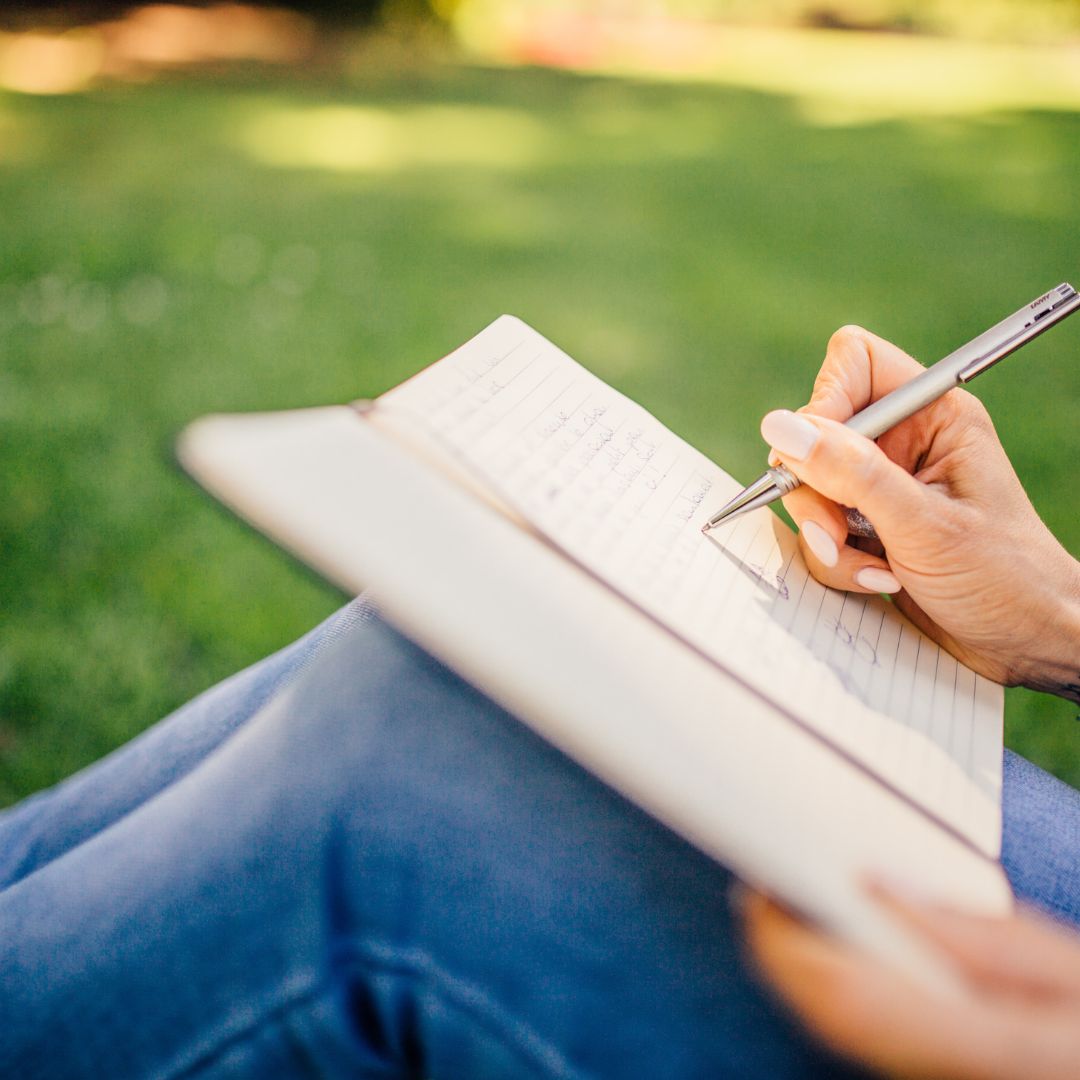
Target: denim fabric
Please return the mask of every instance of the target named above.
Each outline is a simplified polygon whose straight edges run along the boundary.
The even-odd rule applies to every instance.
[[[361,596],[293,644],[208,690],[112,754],[51,789],[27,799],[0,816],[0,889],[14,883],[26,874],[111,825],[196,766],[202,759],[252,717],[273,695],[293,683],[335,641],[377,617],[375,604]]]
[[[1042,910],[1061,922],[1080,928],[1080,793],[1011,751],[1005,750],[1003,776],[1003,830],[1002,861],[1018,900],[1022,903]]]
[[[134,1080],[143,1077],[710,1077],[801,1078],[860,1075],[825,1057],[789,1024],[749,975],[726,900],[727,872],[611,791],[359,606],[352,605],[302,641],[205,695],[99,765],[0,818],[0,1076]],[[1060,803],[1077,823],[1080,816],[1055,785],[1009,761],[1006,774],[1007,866],[1032,888],[1024,896],[1046,905],[1075,885],[1074,863],[1062,857],[1043,873],[1023,858],[1033,843],[1008,840],[1014,819],[1034,834]]]

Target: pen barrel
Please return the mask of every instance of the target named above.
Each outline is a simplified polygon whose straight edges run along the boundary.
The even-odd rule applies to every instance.
[[[848,420],[845,426],[868,438],[874,439],[956,387],[964,384],[1059,321],[1080,308],[1080,295],[1066,282],[1005,319]]]
[[[966,361],[945,366],[945,360],[918,375],[846,421],[845,426],[870,439],[875,439],[925,406],[930,404],[959,384],[958,373]]]

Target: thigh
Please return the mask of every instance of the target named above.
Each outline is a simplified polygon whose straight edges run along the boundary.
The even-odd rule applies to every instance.
[[[601,1077],[807,1077],[839,1074],[777,1011],[747,971],[727,901],[728,873],[541,741],[506,713],[384,626],[374,625],[340,640],[306,675],[182,779],[96,836],[0,894],[0,1073],[27,1077],[252,1076]]]
[[[1018,899],[1043,910],[1060,920],[1080,928],[1080,793],[1011,751],[1005,750],[1003,777],[1003,840],[1002,861]]]
[[[209,690],[105,758],[53,788],[26,799],[0,815],[0,889],[5,888],[119,820],[191,770],[251,718],[272,697],[294,681],[337,639],[376,617],[372,603],[361,596],[298,641]]]

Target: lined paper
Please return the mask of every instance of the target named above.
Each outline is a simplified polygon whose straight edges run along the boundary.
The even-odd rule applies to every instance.
[[[422,431],[496,497],[562,551],[686,641],[993,858],[999,851],[1003,690],[958,663],[882,599],[830,590],[813,579],[799,554],[795,534],[767,507],[703,536],[700,526],[742,486],[635,403],[618,393],[519,320],[505,315],[470,342],[379,399],[377,409]]]

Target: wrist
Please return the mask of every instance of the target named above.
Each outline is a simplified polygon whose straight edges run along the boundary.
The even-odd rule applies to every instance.
[[[1080,703],[1080,564],[1068,556],[1070,572],[1057,580],[1053,596],[1037,616],[1038,626],[1030,659],[1018,674],[1017,682],[1031,689],[1052,694]]]

